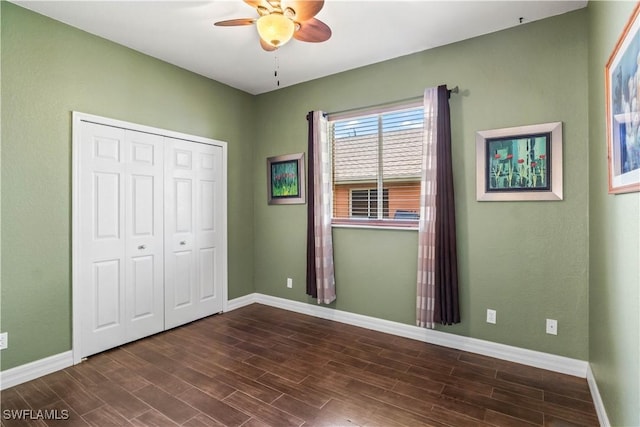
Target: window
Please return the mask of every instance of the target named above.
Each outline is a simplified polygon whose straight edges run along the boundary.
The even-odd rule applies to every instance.
[[[351,192],[350,210],[351,209],[350,217],[355,218],[362,218],[375,219],[379,217],[378,206],[377,189],[371,189],[359,190],[353,189]],[[381,206],[383,218],[389,218],[389,206],[388,189],[383,189],[383,203]]]
[[[333,224],[356,224],[400,226],[416,226],[419,215],[421,160],[423,137],[423,107],[414,105],[357,115],[351,114],[347,116],[329,115],[329,133],[332,155]]]

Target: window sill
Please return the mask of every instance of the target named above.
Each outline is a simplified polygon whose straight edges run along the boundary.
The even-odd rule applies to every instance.
[[[418,230],[418,221],[388,220],[364,220],[342,219],[333,219],[331,225],[334,228],[352,228],[375,229],[401,230],[416,231]]]

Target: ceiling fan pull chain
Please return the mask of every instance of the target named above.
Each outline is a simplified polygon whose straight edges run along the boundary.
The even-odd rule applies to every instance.
[[[278,88],[280,86],[280,82],[278,77],[279,67],[279,63],[277,53],[276,53],[274,57],[274,76],[276,79],[276,83]]]

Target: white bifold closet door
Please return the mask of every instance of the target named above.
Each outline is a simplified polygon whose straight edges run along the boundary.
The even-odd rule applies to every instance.
[[[80,199],[80,236],[82,255],[82,293],[73,296],[82,300],[82,349],[85,356],[161,331],[164,327],[163,214],[163,140],[159,136],[85,122],[81,137],[79,183]]]
[[[74,339],[74,360],[88,356],[161,331],[223,311],[226,270],[225,224],[226,198],[224,190],[224,155],[223,146],[184,140],[112,126],[82,121],[77,150],[77,175],[74,179],[78,200],[74,205],[77,212],[74,228],[74,327],[80,330]]]
[[[224,206],[222,198],[222,147],[190,142],[166,137],[164,143],[167,155],[165,162],[165,276],[165,327],[170,328],[222,311],[223,307],[222,287],[224,262],[221,255],[222,247],[222,215]]]

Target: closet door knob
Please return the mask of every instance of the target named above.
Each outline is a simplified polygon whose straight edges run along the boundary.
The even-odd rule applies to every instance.
[[[179,244],[182,245],[186,245],[186,241],[182,240],[184,241],[180,241]]]
[[[146,245],[139,245],[138,248],[139,250],[143,250],[146,249]]]

